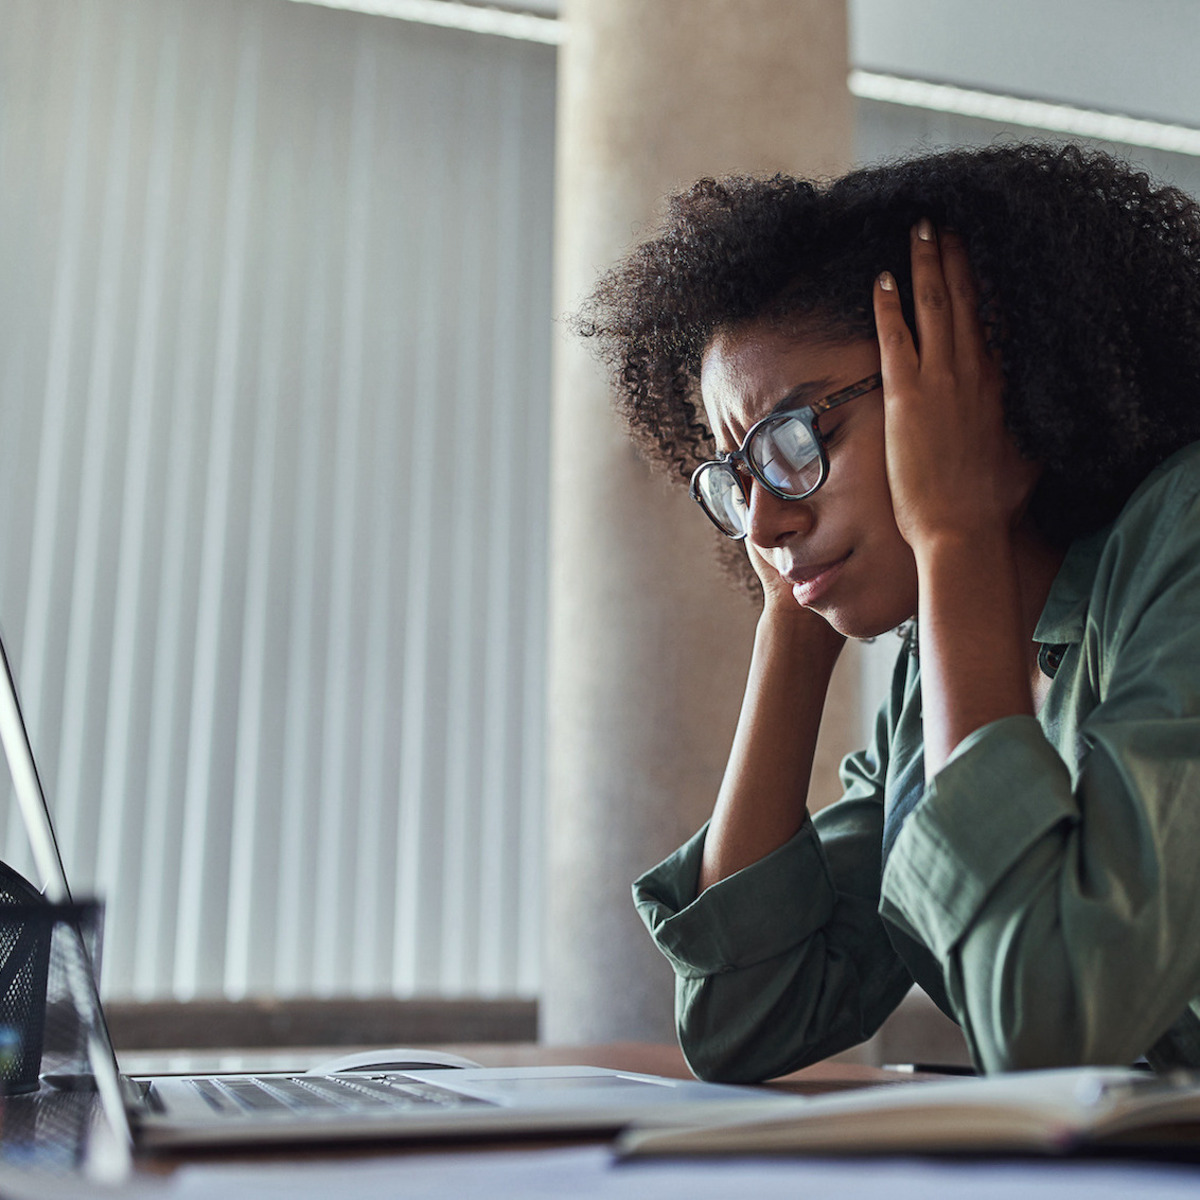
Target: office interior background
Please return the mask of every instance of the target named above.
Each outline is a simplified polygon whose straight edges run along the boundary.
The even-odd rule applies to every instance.
[[[539,997],[545,927],[556,915],[544,874],[548,534],[555,178],[556,60],[564,31],[554,0],[490,11],[436,0],[319,4],[290,0],[0,0],[0,619],[71,878],[107,902],[103,991],[115,999],[275,996]],[[1165,181],[1200,190],[1200,92],[1193,67],[1200,13],[1188,0],[1011,0],[849,0],[849,46],[857,160],[1005,137],[1071,137],[1115,150]],[[862,657],[864,729],[896,647],[883,638]],[[31,873],[18,815],[6,788],[0,810],[3,859]]]

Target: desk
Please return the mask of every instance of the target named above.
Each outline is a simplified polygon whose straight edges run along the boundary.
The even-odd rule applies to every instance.
[[[570,1200],[741,1200],[825,1200],[962,1200],[1117,1200],[1194,1200],[1200,1192],[1200,1169],[1166,1164],[1095,1161],[860,1159],[835,1160],[764,1158],[614,1162],[607,1138],[563,1138],[554,1140],[432,1143],[414,1146],[349,1145],[338,1147],[141,1156],[128,1194],[143,1200],[313,1200],[352,1195],[357,1200]],[[460,1045],[444,1046],[491,1066],[585,1064],[684,1077],[688,1073],[675,1046],[618,1043],[604,1046]],[[126,1070],[157,1073],[161,1069],[304,1069],[333,1055],[324,1049],[196,1055],[122,1055]],[[825,1062],[766,1086],[804,1092],[913,1082],[925,1077],[843,1062]],[[43,1188],[24,1179],[10,1194],[30,1200],[98,1195],[88,1186]]]

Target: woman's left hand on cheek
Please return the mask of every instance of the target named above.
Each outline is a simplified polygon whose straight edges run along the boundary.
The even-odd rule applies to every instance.
[[[887,272],[875,283],[874,304],[884,384],[887,469],[897,524],[910,545],[943,536],[972,537],[1009,531],[1021,513],[1038,476],[1037,465],[1021,457],[1005,427],[1002,402],[1003,382],[997,355],[989,348],[978,313],[978,296],[962,239],[950,232],[936,233],[930,221],[921,221],[912,234],[912,276],[919,351],[905,320],[894,280]]]

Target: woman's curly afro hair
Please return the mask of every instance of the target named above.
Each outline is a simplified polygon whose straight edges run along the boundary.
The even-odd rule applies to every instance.
[[[1151,468],[1175,449],[1200,437],[1200,206],[1178,189],[1154,186],[1148,177],[1102,153],[1036,144],[1012,144],[931,154],[864,169],[825,183],[785,177],[703,179],[670,198],[663,229],[605,275],[573,322],[578,333],[593,338],[616,383],[618,408],[649,458],[681,481],[715,449],[697,400],[701,354],[715,331],[760,318],[778,319],[835,338],[873,337],[872,284],[882,269],[893,271],[912,326],[909,230],[922,215],[963,235],[980,288],[982,316],[1003,360],[1007,422],[1022,453],[1045,464],[1030,510],[1043,535],[1063,544],[1108,522]]]

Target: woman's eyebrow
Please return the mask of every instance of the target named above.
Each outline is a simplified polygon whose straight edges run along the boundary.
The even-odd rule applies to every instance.
[[[807,406],[827,395],[833,390],[833,380],[829,377],[802,382],[789,390],[770,411],[769,415]]]
[[[760,420],[770,416],[804,407],[830,394],[835,389],[835,383],[832,377],[824,377],[811,380],[807,380],[792,387]],[[730,453],[723,446],[719,432],[715,428],[712,432],[714,445],[719,453]],[[741,437],[732,443],[736,447],[743,445],[745,440],[745,432]]]

